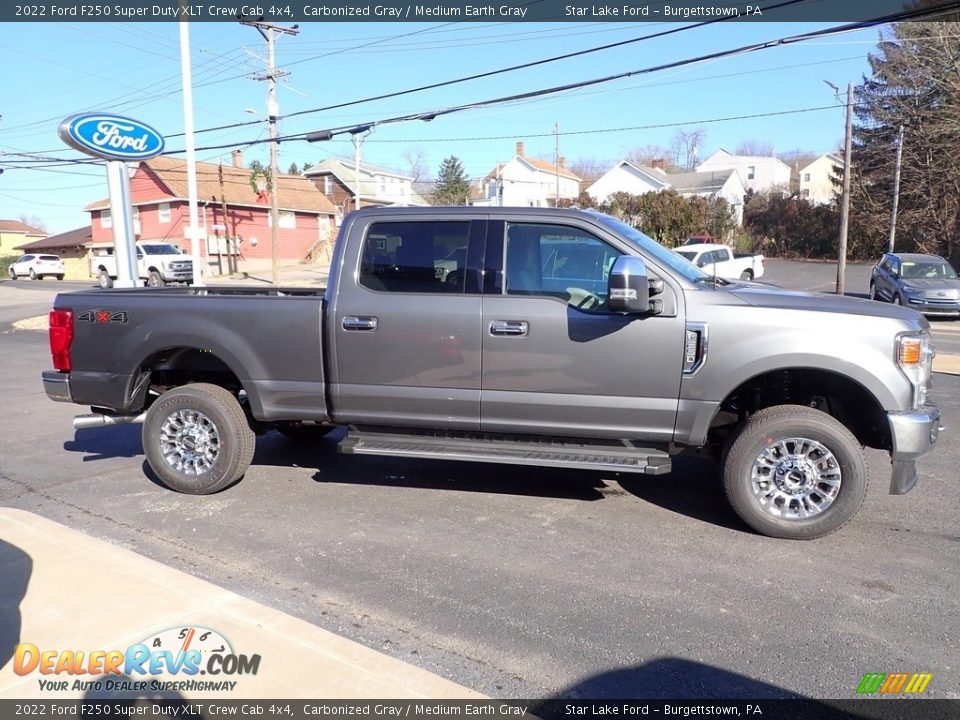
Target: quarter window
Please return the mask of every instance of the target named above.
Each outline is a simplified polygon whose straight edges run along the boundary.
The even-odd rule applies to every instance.
[[[371,225],[366,236],[359,277],[360,285],[376,291],[406,293],[463,293],[465,288],[467,247],[470,225],[468,221],[437,221],[433,222],[384,222]]]

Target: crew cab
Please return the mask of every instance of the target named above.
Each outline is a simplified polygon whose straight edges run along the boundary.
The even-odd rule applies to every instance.
[[[724,245],[703,243],[685,245],[675,251],[709,275],[729,279],[754,280],[764,275],[764,255],[735,254],[730,246]]]
[[[620,220],[599,213],[549,208],[391,207],[361,209],[343,219],[327,287],[323,290],[231,287],[91,290],[57,295],[49,320],[53,368],[41,375],[49,398],[91,407],[92,414],[74,419],[77,428],[141,422],[146,460],[166,485],[182,493],[205,494],[221,491],[242,478],[253,460],[256,434],[278,429],[291,437],[316,439],[336,426],[347,426],[339,450],[348,453],[584,469],[613,474],[666,475],[677,452],[702,447],[721,461],[720,481],[736,514],[757,531],[781,538],[808,539],[834,532],[854,516],[867,491],[864,445],[886,450],[892,459],[889,492],[903,495],[917,484],[917,459],[934,448],[940,430],[938,409],[928,396],[933,352],[927,320],[913,310],[854,298],[811,295],[713,277]]]
[[[136,261],[139,279],[147,286],[157,287],[172,283],[193,283],[192,258],[170,243],[156,241],[135,243]],[[91,277],[97,278],[100,288],[111,289],[118,276],[116,258],[113,254],[113,246],[95,248],[89,262],[89,270]]]

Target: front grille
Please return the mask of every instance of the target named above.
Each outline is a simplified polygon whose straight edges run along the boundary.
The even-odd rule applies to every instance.
[[[933,300],[951,300],[955,301],[960,299],[960,290],[954,289],[931,289],[922,291],[921,295],[924,299]]]
[[[173,271],[181,271],[190,270],[192,267],[192,261],[181,261],[179,262],[174,262],[170,263],[169,268]]]

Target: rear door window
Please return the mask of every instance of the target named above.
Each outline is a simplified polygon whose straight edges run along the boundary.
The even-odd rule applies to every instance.
[[[374,223],[369,227],[364,243],[358,282],[366,288],[381,292],[412,293],[463,293],[465,288],[467,250],[470,227],[470,221],[445,221],[415,222],[388,222]]]

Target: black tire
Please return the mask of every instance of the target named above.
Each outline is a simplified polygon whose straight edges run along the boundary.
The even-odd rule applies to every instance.
[[[64,278],[64,274],[58,274],[57,273],[56,278],[58,281],[62,281]]]
[[[113,281],[105,269],[101,269],[98,276],[98,281],[100,288],[105,289],[109,289],[113,287]]]
[[[30,279],[35,281],[39,278],[33,268],[31,268],[28,274]]]
[[[18,277],[14,269],[11,267],[9,270],[10,279],[15,282],[18,278]]]
[[[151,270],[146,281],[146,285],[149,287],[160,287],[164,286],[164,282],[160,274],[156,270]]]
[[[869,299],[873,301],[877,301],[878,299],[875,283],[871,282],[869,288]]]
[[[753,415],[736,430],[729,440],[723,470],[723,484],[729,502],[735,512],[748,525],[766,536],[796,540],[808,540],[822,537],[838,530],[853,518],[863,502],[869,482],[867,467],[861,445],[849,430],[834,418],[821,411],[798,405],[782,405],[764,409]],[[832,454],[840,474],[840,484],[832,503],[810,518],[778,518],[774,510],[765,509],[756,494],[752,472],[762,453],[779,441],[787,441],[794,438],[802,438],[818,443]],[[781,512],[785,506],[774,501],[769,504]],[[790,507],[801,506],[800,500],[790,499]],[[814,496],[826,500],[826,494],[818,495],[814,489]],[[770,477],[774,478],[775,472],[770,468]],[[782,471],[782,466],[777,467],[776,475]],[[788,470],[787,475],[796,474]]]
[[[278,423],[276,429],[288,439],[293,442],[298,443],[307,443],[321,439],[335,429],[335,426],[327,425],[322,425],[312,422],[291,421],[287,422]]]
[[[892,304],[902,306],[902,300],[899,294],[894,294],[892,300],[891,299]]]
[[[744,270],[740,275],[740,280],[753,281],[753,275],[752,271],[748,270]]]
[[[166,486],[181,493],[203,495],[215,493],[231,485],[242,477],[251,463],[255,448],[255,436],[237,399],[227,390],[218,386],[204,383],[196,383],[175,388],[164,393],[149,409],[143,428],[143,444],[147,460],[154,471]],[[212,426],[219,437],[216,447],[216,454],[209,467],[200,474],[188,474],[168,461],[163,452],[164,423],[177,411],[200,413],[207,419],[200,427],[208,429]],[[183,439],[194,442],[189,436]]]

